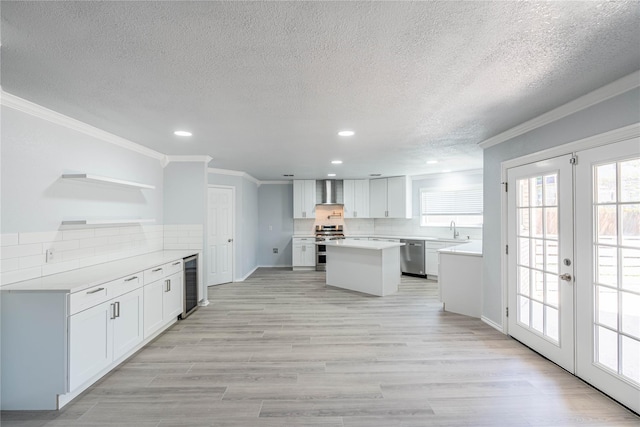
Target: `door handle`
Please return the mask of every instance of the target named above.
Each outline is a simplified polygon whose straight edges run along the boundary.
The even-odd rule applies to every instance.
[[[569,282],[573,279],[572,278],[571,274],[566,273],[564,274],[559,275],[559,278],[562,280]]]
[[[228,239],[228,242],[232,242],[234,240],[232,239]]]

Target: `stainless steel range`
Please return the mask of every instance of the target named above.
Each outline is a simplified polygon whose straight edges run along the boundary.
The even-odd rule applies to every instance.
[[[316,225],[315,234],[316,238],[316,242],[323,242],[327,240],[335,240],[344,239],[343,226],[341,225]],[[316,271],[326,271],[326,245],[320,244],[316,244]]]

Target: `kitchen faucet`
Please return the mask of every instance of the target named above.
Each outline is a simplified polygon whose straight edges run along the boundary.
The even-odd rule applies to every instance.
[[[453,230],[453,238],[456,239],[459,237],[459,232],[456,231],[456,228],[455,221],[452,220],[450,224],[450,230]]]

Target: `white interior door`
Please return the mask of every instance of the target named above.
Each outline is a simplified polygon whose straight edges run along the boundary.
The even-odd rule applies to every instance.
[[[208,238],[207,242],[208,258],[207,286],[233,282],[233,228],[234,204],[233,189],[229,188],[215,187],[208,188]]]
[[[576,214],[577,296],[577,375],[635,411],[640,413],[640,140],[634,139],[576,153],[578,161],[576,168]]]
[[[573,254],[573,173],[570,161],[572,156],[567,155],[512,168],[507,171],[508,193],[508,273],[509,315],[508,320],[509,334],[569,371],[574,373],[574,323]]]

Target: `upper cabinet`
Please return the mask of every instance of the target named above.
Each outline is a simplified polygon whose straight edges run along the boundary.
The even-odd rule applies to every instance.
[[[315,180],[293,180],[293,218],[315,218],[316,192],[316,184]]]
[[[388,178],[375,179],[369,180],[370,194],[370,218],[412,218],[412,210],[411,179],[407,176],[400,176]]]
[[[369,218],[369,194],[370,192],[368,179],[363,179],[361,180],[344,180],[343,184],[344,194],[344,218]]]

